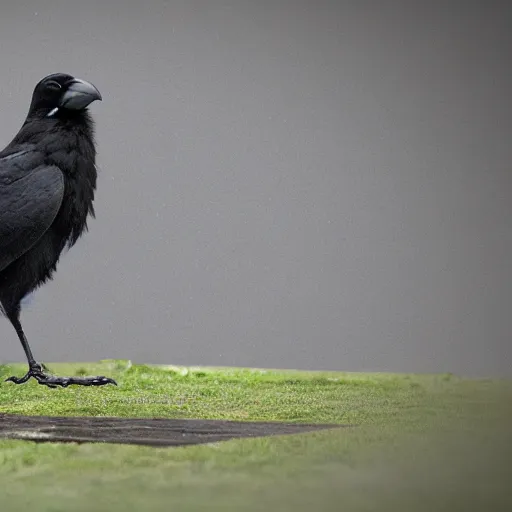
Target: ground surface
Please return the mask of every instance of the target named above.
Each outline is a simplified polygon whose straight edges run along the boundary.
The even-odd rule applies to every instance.
[[[101,442],[155,446],[176,446],[209,443],[234,439],[296,434],[337,427],[336,425],[290,424],[279,422],[239,422],[219,420],[168,419],[154,418],[150,419],[132,418],[24,416],[0,414],[0,438],[22,439],[40,442],[73,442],[77,443],[94,442]]]
[[[0,440],[0,502],[6,511],[37,507],[40,512],[53,511],[196,510],[312,510],[397,511],[512,510],[509,469],[512,455],[512,384],[503,381],[467,380],[448,375],[432,376],[373,374],[308,373],[271,371],[133,366],[123,360],[93,365],[49,365],[58,374],[104,374],[117,378],[120,387],[47,389],[32,383],[22,386],[0,383],[0,414],[38,416],[28,421],[46,421],[44,416],[90,417],[107,424],[111,417],[148,419],[152,418],[281,422],[296,425],[322,423],[357,426],[290,435],[243,439],[172,448],[93,443],[41,443],[8,439]],[[0,379],[24,372],[24,366],[0,367]]]

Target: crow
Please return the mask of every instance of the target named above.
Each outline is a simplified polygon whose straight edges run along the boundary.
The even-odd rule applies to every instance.
[[[95,100],[102,100],[101,94],[95,86],[88,82],[63,73],[55,73],[45,77],[35,86],[26,119],[16,136],[0,153],[0,310],[13,326],[25,352],[29,368],[23,377],[10,377],[6,380],[20,385],[33,377],[39,384],[54,388],[72,385],[97,386],[117,383],[108,377],[59,377],[48,374],[44,366],[35,360],[20,322],[21,301],[24,297],[52,278],[62,251],[73,246],[86,230],[88,216],[95,217],[93,204],[97,178],[94,126],[88,107]]]

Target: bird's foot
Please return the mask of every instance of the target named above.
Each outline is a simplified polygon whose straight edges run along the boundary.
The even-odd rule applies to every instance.
[[[23,384],[33,377],[40,384],[51,388],[55,388],[59,386],[64,388],[70,385],[91,386],[100,386],[108,384],[118,385],[113,379],[104,376],[88,377],[61,377],[48,375],[44,370],[42,365],[38,363],[34,363],[29,366],[29,370],[23,377],[19,378],[14,376],[6,379],[6,383],[8,381],[18,384]]]

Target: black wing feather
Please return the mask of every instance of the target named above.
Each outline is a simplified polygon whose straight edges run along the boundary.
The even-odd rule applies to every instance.
[[[54,166],[41,165],[27,171],[25,165],[19,165],[19,158],[8,158],[0,159],[0,272],[32,247],[44,234],[52,224],[60,208],[64,192],[64,177],[60,169]],[[25,162],[26,155],[20,155]]]

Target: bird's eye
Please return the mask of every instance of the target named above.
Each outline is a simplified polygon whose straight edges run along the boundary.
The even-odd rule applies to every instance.
[[[60,90],[62,87],[58,82],[54,81],[49,81],[48,83],[47,81],[46,87],[48,90],[55,91]]]

